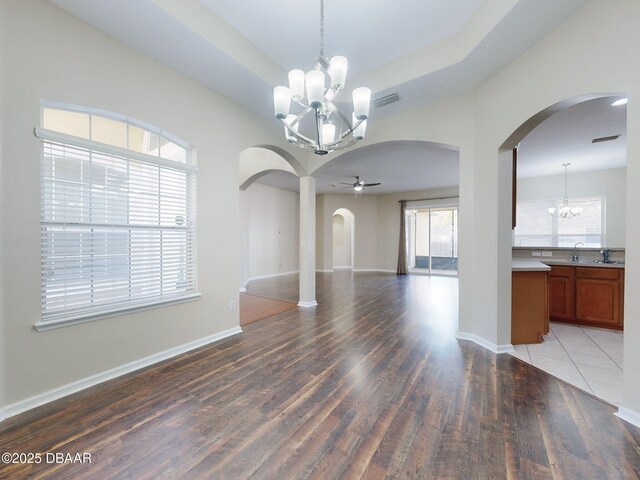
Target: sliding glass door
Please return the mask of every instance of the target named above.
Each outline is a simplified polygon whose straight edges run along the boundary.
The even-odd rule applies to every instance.
[[[425,208],[414,210],[407,210],[408,262],[410,269],[416,273],[422,273],[452,275],[456,275],[458,268],[458,209],[455,205],[451,207],[443,207]]]

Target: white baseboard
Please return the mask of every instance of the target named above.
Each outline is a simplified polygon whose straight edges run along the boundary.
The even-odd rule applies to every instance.
[[[618,408],[618,412],[615,412],[614,415],[627,422],[635,426],[640,428],[640,413],[634,411],[630,409],[621,406]]]
[[[308,308],[312,307],[317,306],[317,301],[313,300],[315,301],[306,301],[308,302],[299,301],[297,304],[297,306],[301,307]]]
[[[354,268],[351,266],[335,266],[334,265],[333,270],[351,270]]]
[[[398,273],[394,270],[374,269],[353,269],[353,272],[370,272],[387,273],[391,273],[395,274]]]
[[[248,290],[244,287],[240,287],[239,290],[240,293],[244,293]]]
[[[494,353],[498,354],[509,353],[514,351],[513,345],[507,344],[498,345],[487,340],[474,334],[466,332],[456,331],[456,339],[471,341]]]
[[[292,271],[288,272],[285,272],[260,276],[250,277],[247,283],[254,280],[264,279],[282,276],[294,274],[299,274],[299,271]]]
[[[236,327],[157,353],[123,365],[53,389],[4,407],[0,409],[0,421],[10,417],[53,401],[101,383],[121,376],[162,361],[242,332],[241,327]]]
[[[356,269],[352,267],[335,267],[332,269],[316,269],[316,272],[323,273],[331,273],[335,270],[351,269],[353,273],[354,272],[373,272],[386,273],[390,273],[397,274],[396,270],[373,269]]]

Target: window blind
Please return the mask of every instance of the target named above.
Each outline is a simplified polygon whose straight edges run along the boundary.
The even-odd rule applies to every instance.
[[[196,176],[193,165],[134,153],[127,155],[119,150],[86,140],[74,142],[63,136],[40,131],[37,135],[42,138],[41,183],[42,322],[52,322],[100,315],[164,302],[192,295],[196,293],[195,234]]]
[[[548,208],[558,208],[563,200],[546,200],[530,201],[518,203],[516,209],[517,225],[514,232],[514,246],[546,247],[573,247],[576,242],[581,242],[588,247],[599,247],[604,244],[606,200],[605,196],[595,196],[582,198],[570,198],[569,203],[574,208],[582,207],[582,213],[576,217],[562,218],[555,217],[549,214]]]

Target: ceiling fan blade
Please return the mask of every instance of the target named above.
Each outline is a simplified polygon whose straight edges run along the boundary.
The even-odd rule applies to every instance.
[[[377,183],[371,183],[363,184],[363,187],[369,187],[381,185],[381,183],[379,182]]]
[[[339,184],[353,186],[353,184],[352,183],[338,182]]]

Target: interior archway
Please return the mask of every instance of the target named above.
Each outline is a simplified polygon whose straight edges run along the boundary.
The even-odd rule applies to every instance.
[[[543,344],[516,345],[515,356],[611,403],[622,403],[622,335],[613,330],[606,331],[590,329],[602,325],[584,323],[578,311],[587,291],[573,275],[570,280],[555,277],[561,272],[571,274],[570,268],[595,270],[593,261],[600,258],[599,250],[611,248],[618,256],[612,255],[615,260],[624,257],[624,228],[613,227],[614,222],[624,222],[624,210],[630,206],[625,194],[626,144],[618,144],[616,152],[622,148],[623,164],[616,163],[617,156],[608,152],[606,162],[599,166],[597,154],[589,154],[590,149],[603,148],[591,140],[597,137],[626,140],[626,108],[611,105],[614,101],[627,96],[620,93],[599,93],[572,97],[538,112],[517,128],[502,144],[499,151],[500,187],[499,234],[500,244],[513,253],[514,258],[530,258],[534,250],[551,251],[553,257],[537,258],[552,267],[549,276],[551,327]],[[548,207],[557,207],[557,200],[567,193],[564,181],[568,178],[570,204],[591,202],[599,213],[594,218],[602,217],[602,223],[591,225],[589,231],[572,230],[570,220],[563,225],[560,219],[550,220],[549,246],[541,242],[544,236],[540,233],[537,248],[523,241],[530,232],[521,225],[511,232],[511,205],[518,203],[533,215],[537,204],[556,199],[556,203]],[[558,170],[555,174],[531,174],[530,152],[535,142],[539,143],[546,130],[562,137],[570,156],[559,151],[556,156],[547,155]],[[572,112],[586,122],[581,148],[571,148],[571,131],[563,132],[558,123],[562,119],[568,119]],[[511,319],[511,269],[509,264],[500,268],[503,317]],[[615,112],[616,123],[600,130],[597,115],[584,109],[601,108],[606,119]],[[615,387],[607,388],[593,372],[594,368],[609,369],[607,384]],[[585,353],[571,343],[582,339],[596,351]],[[512,169],[514,164],[512,149],[517,148],[517,172],[526,167],[528,173],[518,176]],[[540,350],[546,348],[548,355],[558,355],[552,363],[545,365]],[[563,162],[572,164],[568,175],[564,177],[560,166]],[[581,225],[589,221],[586,211],[577,218]],[[545,167],[540,158],[535,158],[535,167],[541,169]],[[550,218],[546,206],[538,216]],[[570,291],[571,295],[558,296],[560,289]],[[568,121],[574,130],[579,121]],[[604,364],[597,365],[600,356]],[[560,312],[560,304],[567,309]],[[555,344],[558,352],[551,352]],[[613,192],[607,190],[615,185]],[[553,136],[548,143],[554,143]]]
[[[281,171],[292,174],[298,177],[303,175],[304,171],[297,159],[287,152],[277,147],[263,145],[248,148],[239,153],[239,186],[240,190],[245,190],[254,182],[263,176],[273,172]]]
[[[355,253],[355,216],[350,210],[343,208],[339,208],[333,213],[332,222],[332,236],[333,240],[332,247],[332,256],[333,260],[332,265],[333,270],[349,269],[353,269]]]

